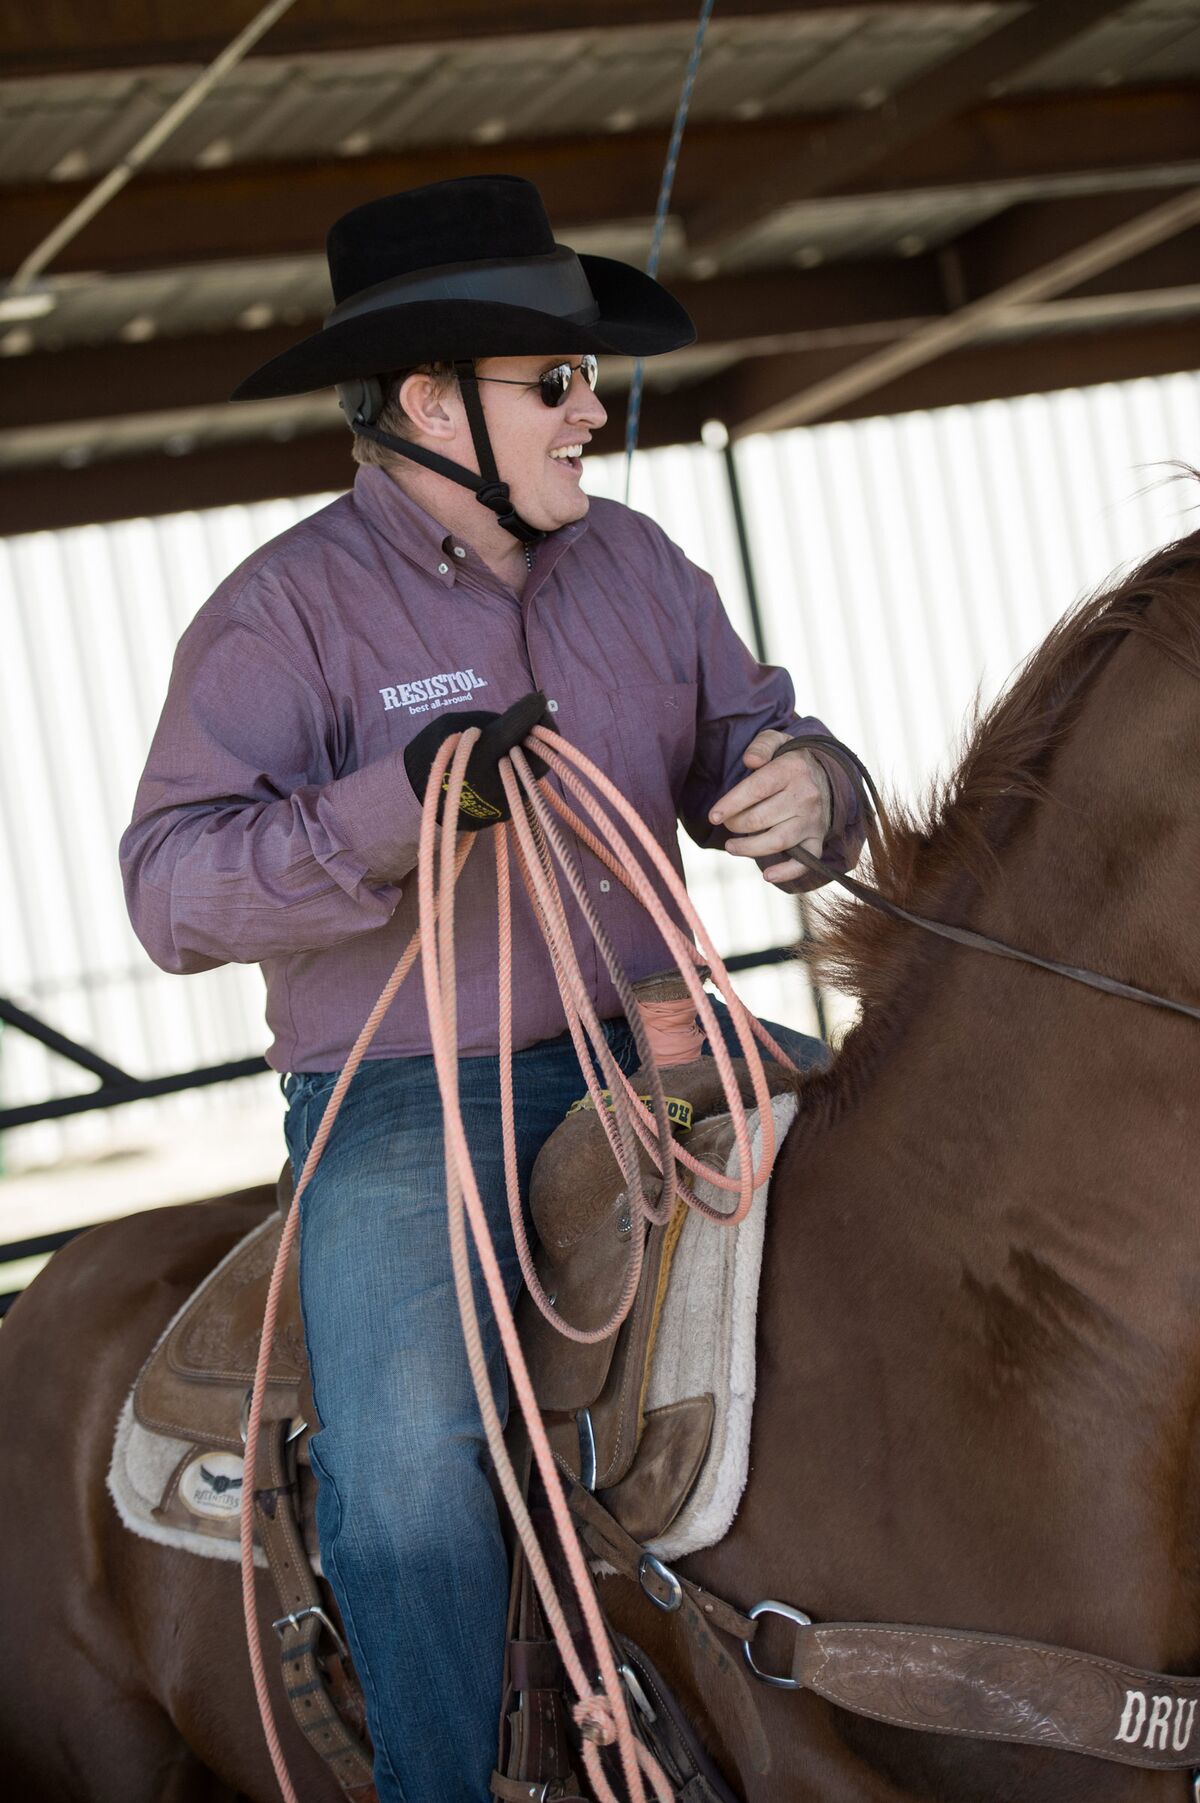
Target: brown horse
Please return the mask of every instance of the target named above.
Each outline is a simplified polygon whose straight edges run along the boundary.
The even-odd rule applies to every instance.
[[[822,1620],[911,1622],[1005,1632],[1180,1674],[1200,1671],[1200,1275],[1193,1226],[1200,1147],[1200,1025],[1012,964],[978,957],[856,908],[838,913],[829,947],[865,1009],[829,1074],[808,1079],[774,1179],[765,1250],[752,1471],[727,1539],[680,1569],[739,1606],[777,1597]],[[236,1571],[137,1541],[118,1526],[103,1485],[116,1412],[151,1341],[195,1280],[270,1200],[266,1191],[102,1227],[58,1255],[0,1332],[0,1493],[5,1501],[0,1569],[0,1774],[23,1801],[274,1797],[239,1635]],[[892,827],[875,862],[881,888],[905,906],[1187,1001],[1200,1001],[1200,534],[1165,551],[1060,625],[974,736],[959,771],[927,821]],[[607,1580],[604,1601],[707,1722],[725,1772],[750,1803],[1187,1803],[1183,1773],[1145,1773],[1058,1751],[931,1736],[875,1723],[746,1680],[770,1759],[757,1756],[733,1678],[677,1641],[673,1623],[620,1580]],[[279,1712],[302,1797],[323,1800],[329,1787]]]
[[[858,906],[839,910],[828,952],[865,1007],[831,1072],[809,1081],[774,1176],[764,1255],[752,1471],[733,1530],[718,1547],[684,1564],[689,1576],[739,1605],[777,1597],[823,1620],[918,1623],[1008,1633],[1183,1675],[1200,1671],[1200,1269],[1195,1226],[1200,1149],[1200,1025],[1021,966],[958,949]],[[881,889],[904,906],[1195,1004],[1200,994],[1200,533],[1152,557],[1127,582],[1067,617],[976,731],[957,774],[924,822],[907,821],[890,834],[874,870]],[[891,1803],[918,1798],[957,1803],[1187,1803],[1185,1773],[1144,1773],[1069,1753],[926,1735],[844,1714],[815,1697],[756,1687],[772,1757],[769,1776],[755,1776],[746,1745],[726,1737],[722,1763],[754,1803]],[[722,1678],[671,1640],[670,1619],[629,1601],[613,1582],[612,1608],[707,1720],[723,1722]]]
[[[105,1485],[117,1413],[150,1347],[200,1279],[275,1204],[274,1188],[262,1187],[196,1205],[156,1210],[94,1229],[65,1247],[11,1310],[0,1331],[0,1434],[5,1448],[0,1483],[0,1792],[18,1803],[220,1803],[242,1797],[264,1803],[279,1796],[254,1702],[242,1620],[238,1567],[139,1539],[121,1525]],[[304,1803],[344,1803],[341,1792],[302,1738],[277,1683],[274,1711]],[[259,1572],[261,1622],[280,1613],[266,1572]],[[276,1680],[279,1662],[267,1657],[268,1674]]]

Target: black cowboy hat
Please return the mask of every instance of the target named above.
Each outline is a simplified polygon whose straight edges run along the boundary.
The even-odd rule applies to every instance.
[[[335,305],[323,329],[268,362],[240,383],[231,398],[241,400],[298,393],[427,362],[518,355],[613,353],[646,358],[692,343],[696,332],[686,312],[659,283],[627,263],[574,252],[556,243],[538,189],[522,178],[495,174],[444,181],[366,203],[337,220],[328,233],[327,252]]]

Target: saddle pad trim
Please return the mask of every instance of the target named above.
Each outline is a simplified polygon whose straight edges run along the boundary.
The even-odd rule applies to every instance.
[[[664,1346],[676,1352],[675,1370],[667,1371],[660,1357],[657,1370],[652,1366],[646,1405],[653,1410],[683,1396],[709,1390],[717,1402],[710,1448],[690,1496],[666,1531],[649,1545],[649,1550],[668,1562],[719,1543],[733,1522],[749,1474],[750,1438],[754,1395],[757,1309],[770,1179],[755,1190],[750,1212],[734,1230],[718,1228],[689,1212],[674,1261],[676,1284],[668,1293],[660,1333]],[[685,1339],[680,1327],[688,1318],[687,1278],[708,1277],[725,1294],[728,1339]],[[797,1113],[797,1095],[788,1091],[772,1098],[776,1145],[780,1146]],[[706,1346],[712,1350],[707,1370],[690,1368],[680,1349],[686,1346],[695,1352]],[[703,1303],[706,1319],[720,1320],[722,1303],[709,1296]],[[762,1148],[762,1126],[754,1121],[751,1156],[757,1162]],[[721,1194],[700,1182],[696,1188],[710,1203],[720,1206]],[[726,1174],[736,1175],[739,1161],[734,1147],[726,1164]]]
[[[119,1415],[106,1484],[122,1526],[139,1537],[202,1557],[237,1563],[240,1558],[239,1542],[170,1526],[155,1518],[153,1513],[182,1458],[195,1447],[193,1442],[156,1434],[142,1425],[135,1416],[131,1391]],[[253,1553],[256,1566],[267,1567],[266,1555],[256,1541]],[[141,1484],[157,1488],[154,1497],[145,1494]],[[134,1479],[134,1470],[141,1472],[141,1483]]]

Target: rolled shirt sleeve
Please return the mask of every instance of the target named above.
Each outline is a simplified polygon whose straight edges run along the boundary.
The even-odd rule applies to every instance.
[[[119,852],[127,905],[137,935],[155,963],[167,971],[186,973],[334,945],[385,924],[401,899],[401,880],[414,868],[421,811],[397,750],[348,774],[335,775],[337,716],[316,683],[295,667],[293,654],[237,619],[201,617],[183,638],[176,654],[169,692]]]
[[[728,836],[726,828],[709,822],[708,813],[717,800],[747,774],[743,755],[759,731],[773,729],[794,735],[829,734],[829,729],[817,718],[796,715],[792,680],[783,668],[759,664],[735,632],[710,577],[696,569],[698,685],[695,753],[679,802],[680,819],[691,837],[704,848],[722,848]],[[832,817],[821,854],[830,876],[822,878],[814,872],[786,886],[789,893],[801,893],[854,866],[864,838],[856,790],[838,763],[813,752],[830,782]],[[760,861],[760,867],[778,862],[778,855]]]

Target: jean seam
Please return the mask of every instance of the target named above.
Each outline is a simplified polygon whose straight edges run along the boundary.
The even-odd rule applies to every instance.
[[[343,1528],[343,1509],[337,1483],[320,1459],[319,1432],[309,1443],[309,1457],[318,1478],[318,1485],[326,1485],[335,1510],[335,1527],[328,1548],[321,1547],[323,1565],[352,1645],[354,1665],[364,1689],[370,1692],[370,1718],[381,1730],[384,1719],[377,1685],[371,1672],[362,1640],[357,1630],[346,1587],[342,1584],[338,1566],[337,1551]],[[301,1307],[301,1324],[314,1408],[320,1421],[319,1386],[305,1323],[303,1237],[304,1203],[303,1197],[300,1206],[300,1251],[298,1273]],[[377,1737],[373,1730],[372,1743],[376,1762],[382,1764],[402,1803],[406,1803],[405,1792],[381,1733]],[[310,1097],[306,1094],[303,1102],[304,1116],[300,1123],[302,1152],[301,1167],[312,1144],[306,1130]]]
[[[310,1442],[309,1456],[316,1466],[319,1483],[327,1484],[336,1510],[336,1526],[327,1552],[322,1549],[323,1562],[331,1587],[335,1589],[339,1608],[352,1648],[355,1669],[365,1689],[370,1691],[371,1719],[381,1726],[383,1721],[378,1689],[370,1669],[365,1650],[348,1602],[342,1600],[345,1593],[338,1571],[337,1548],[342,1535],[343,1517],[340,1495],[336,1483],[329,1472],[321,1465],[319,1453],[314,1453]],[[372,1741],[376,1763],[385,1767],[385,1774],[394,1785],[402,1803],[406,1803],[406,1795],[385,1742],[373,1734]]]
[[[389,1616],[371,1581],[375,1532],[392,1533],[363,1502],[376,1478],[368,1459],[359,1459],[350,1440],[342,1438],[342,1423],[354,1420],[356,1433],[371,1433],[381,1399],[372,1399],[369,1412],[353,1408],[341,1392],[348,1375],[339,1341],[329,1337],[331,1321],[351,1318],[344,1310],[326,1318],[326,1309],[337,1310],[354,1270],[338,1263],[353,1236],[340,1234],[338,1224],[363,1188],[380,1210],[393,1208],[384,1193],[388,1184],[404,1183],[407,1153],[434,1156],[437,1099],[427,1058],[368,1065],[354,1085],[361,1102],[337,1123],[335,1158],[301,1200],[301,1289],[311,1304],[320,1368],[312,1371],[315,1410],[321,1420],[323,1399],[335,1424],[332,1437],[316,1436],[312,1460],[328,1491],[321,1515],[330,1528],[325,1553],[327,1575],[336,1586],[366,1697],[373,1730],[379,1730],[375,1753],[380,1792],[401,1802],[438,1795],[438,1786],[426,1781],[435,1764],[460,1757],[434,1741],[410,1742],[411,1721],[403,1691],[394,1691],[393,1674],[417,1672],[418,1644],[429,1636],[428,1625],[413,1631]],[[532,1047],[517,1056],[526,1073],[517,1087],[531,1102],[531,1122],[520,1122],[523,1171],[535,1155],[534,1127],[548,1136],[582,1083],[571,1045],[566,1039],[559,1047]],[[496,1059],[463,1060],[465,1098],[478,1113],[480,1144],[490,1160],[488,1182],[496,1184],[495,1219],[504,1223],[502,1168],[493,1140],[498,1136],[494,1099]],[[287,1136],[299,1171],[310,1152],[338,1073],[310,1073],[297,1076],[287,1117]],[[486,1779],[471,1775],[490,1769],[499,1684],[497,1667],[495,1700],[489,1702],[483,1683],[471,1680],[471,1736],[463,1748],[462,1797],[486,1796]],[[502,1645],[503,1596],[494,1597],[491,1575],[486,1590],[465,1578],[462,1593],[491,1634],[493,1619]],[[606,1033],[619,1068],[626,1074],[638,1064],[637,1049],[626,1024],[614,1021]],[[474,1524],[485,1501],[474,1472],[462,1498]],[[427,1180],[415,1181],[423,1221],[431,1214]],[[460,1668],[452,1662],[448,1629],[445,1648],[438,1648],[448,1674]],[[389,1231],[388,1248],[403,1246],[403,1215],[396,1215],[400,1233]],[[416,1719],[437,1722],[442,1714],[423,1705]],[[376,1229],[361,1228],[364,1247],[377,1246]],[[428,1524],[432,1533],[448,1532],[436,1512]],[[475,1744],[480,1728],[479,1748],[490,1749],[486,1768]],[[503,1385],[503,1363],[496,1345],[497,1376]],[[396,1741],[397,1769],[387,1735]],[[404,1640],[403,1658],[396,1652],[396,1639]],[[414,1163],[414,1181],[426,1165]],[[322,1462],[327,1449],[331,1467]]]

